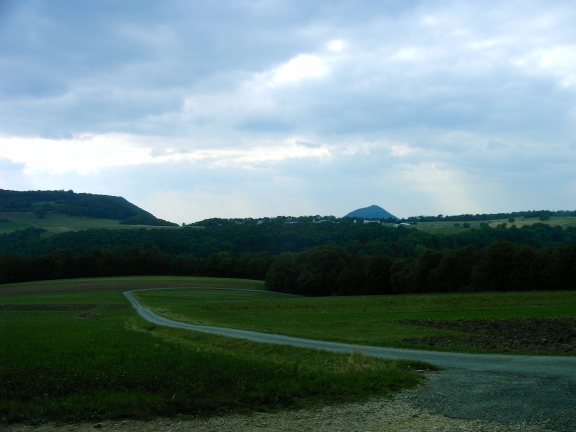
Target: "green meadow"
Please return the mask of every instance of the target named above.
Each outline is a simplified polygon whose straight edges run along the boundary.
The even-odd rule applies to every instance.
[[[544,221],[540,221],[539,218],[529,218],[525,219],[520,217],[515,219],[515,223],[510,223],[507,219],[480,221],[456,222],[424,222],[418,223],[415,227],[421,231],[432,234],[441,234],[448,235],[455,234],[473,228],[480,228],[480,223],[487,223],[490,227],[494,228],[504,223],[509,228],[513,226],[520,228],[526,225],[532,225],[536,223],[540,223],[552,226],[553,227],[560,226],[564,229],[571,227],[576,227],[576,217],[552,217],[548,220]],[[468,228],[464,228],[464,223],[470,224]],[[455,224],[459,224],[459,226],[455,226]]]
[[[359,344],[408,348],[415,348],[403,340],[409,338],[421,338],[439,335],[459,335],[452,331],[398,323],[399,320],[429,319],[440,320],[498,318],[523,318],[576,317],[576,292],[561,291],[553,292],[430,294],[387,296],[371,296],[298,298],[276,297],[270,294],[246,292],[222,291],[215,292],[199,289],[173,289],[135,292],[135,297],[143,304],[163,316],[187,323],[237,328],[306,338]],[[429,349],[474,352],[486,351],[452,347],[430,347]],[[539,354],[522,350],[522,354]]]
[[[6,290],[0,290],[0,381],[1,385],[0,416],[3,422],[27,421],[34,424],[49,420],[61,422],[115,418],[151,418],[156,416],[199,415],[314,406],[321,404],[389,395],[397,390],[415,387],[424,377],[414,369],[434,367],[417,362],[380,360],[358,354],[338,354],[308,349],[262,344],[152,325],[140,318],[119,289],[109,289],[112,283],[133,288],[134,280],[123,283],[116,279],[93,280],[95,287],[108,287],[104,290],[65,291],[51,292],[50,287],[62,288],[66,281],[56,284],[33,284],[41,292],[30,292],[31,284],[22,284],[22,294],[8,294]],[[224,293],[243,298],[245,291],[204,290],[204,297],[218,303]],[[87,281],[70,285],[71,288],[85,286]],[[206,279],[210,283],[218,285],[223,281]],[[144,284],[147,278],[138,278]]]
[[[415,387],[424,377],[414,369],[435,369],[430,365],[409,361],[388,361],[364,356],[360,353],[340,354],[308,349],[258,343],[154,325],[140,318],[124,296],[122,291],[147,288],[134,294],[144,305],[169,318],[191,323],[239,328],[308,338],[374,345],[414,348],[402,339],[455,334],[450,331],[398,323],[405,319],[533,318],[576,316],[576,292],[495,293],[309,298],[284,296],[263,291],[263,282],[228,279],[172,277],[131,277],[124,278],[81,279],[6,285],[0,288],[0,380],[2,391],[0,414],[2,421],[40,423],[47,420],[61,422],[115,418],[152,418],[158,416],[192,416],[316,406],[322,404],[386,396],[402,389]]]

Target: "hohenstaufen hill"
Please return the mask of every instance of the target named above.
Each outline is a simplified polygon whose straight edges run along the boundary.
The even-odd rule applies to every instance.
[[[345,217],[359,217],[367,219],[398,219],[398,218],[382,208],[376,205],[371,205],[371,206],[355,210],[347,214]]]

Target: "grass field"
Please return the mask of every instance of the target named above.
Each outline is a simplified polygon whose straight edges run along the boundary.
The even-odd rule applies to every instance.
[[[137,315],[119,289],[50,292],[50,287],[66,286],[66,281],[52,281],[39,292],[29,292],[30,284],[22,284],[23,293],[0,295],[0,305],[13,310],[0,310],[0,381],[1,385],[0,414],[2,421],[26,421],[37,423],[45,420],[72,421],[111,418],[149,418],[157,416],[194,415],[311,405],[386,395],[402,388],[414,387],[423,377],[413,369],[431,367],[417,362],[391,362],[355,354],[338,354],[306,349],[261,344],[186,331],[152,326]],[[136,282],[128,281],[94,280],[94,285],[101,287],[114,283],[126,286]],[[242,297],[247,292],[212,290],[215,302],[224,292]],[[80,318],[78,313],[85,310],[100,316],[92,318]],[[138,278],[140,283],[162,283],[155,278]],[[73,287],[83,287],[87,282],[74,281]],[[216,286],[223,280],[208,280]]]
[[[502,223],[506,223],[508,227],[515,226],[519,228],[526,225],[531,225],[537,223],[541,223],[553,226],[562,226],[564,229],[570,226],[576,227],[576,217],[551,217],[550,220],[545,221],[541,221],[537,218],[528,218],[530,219],[516,218],[515,223],[510,223],[507,219],[484,221],[476,221],[466,222],[470,224],[470,228],[464,228],[463,225],[465,222],[426,222],[420,223],[415,227],[418,229],[425,232],[435,234],[455,234],[471,228],[479,228],[481,223],[488,223],[490,227],[494,228]],[[460,223],[459,227],[454,226],[455,223]]]
[[[11,222],[0,222],[0,234],[5,233],[9,233],[21,229],[32,227],[37,227],[46,229],[49,233],[54,234],[70,231],[77,231],[91,229],[119,229],[142,228],[155,228],[180,229],[176,226],[170,227],[157,227],[137,225],[121,225],[118,220],[104,219],[99,219],[84,217],[76,217],[50,212],[43,218],[38,218],[31,212],[1,212],[0,217]]]
[[[244,292],[175,289],[171,290],[145,291],[133,293],[140,302],[161,315],[188,323],[238,328],[315,339],[370,345],[415,348],[402,339],[447,335],[462,336],[457,332],[398,323],[397,320],[431,319],[440,320],[500,318],[576,317],[576,292],[483,293],[340,297],[306,298],[272,298],[263,294]],[[486,352],[481,350],[452,347],[436,347],[431,349],[471,352]],[[519,350],[515,353],[530,354],[543,354],[543,352]]]
[[[178,276],[132,276],[128,277],[84,278],[64,280],[35,281],[13,284],[0,285],[0,302],[22,301],[20,296],[10,297],[9,294],[21,294],[41,292],[53,293],[61,291],[76,291],[79,296],[81,291],[128,290],[143,288],[163,288],[184,286],[188,287],[193,286],[231,287],[261,290],[265,290],[264,281],[241,279],[198,277]],[[39,299],[42,297],[34,297]]]

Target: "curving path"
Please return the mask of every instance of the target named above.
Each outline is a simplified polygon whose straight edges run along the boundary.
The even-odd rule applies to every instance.
[[[367,355],[388,359],[407,359],[425,361],[443,368],[501,372],[543,373],[547,374],[572,376],[576,376],[576,357],[528,356],[483,354],[470,354],[390,348],[314,340],[245,330],[208,326],[194,325],[176,321],[157,315],[149,309],[144,307],[130,294],[138,290],[124,292],[124,294],[144,319],[154,324],[250,340],[256,342],[291,345],[300,347],[320,349],[337,352],[360,352]]]
[[[495,421],[510,424],[510,428],[496,430],[524,430],[519,424],[525,423],[543,431],[576,431],[576,357],[518,356],[514,355],[470,354],[399,349],[321,341],[243,330],[187,324],[162,317],[141,305],[132,295],[133,290],[123,293],[143,318],[155,324],[268,343],[282,344],[340,352],[360,351],[364,354],[389,359],[411,359],[425,361],[444,368],[443,372],[429,374],[426,386],[419,389],[400,393],[395,396],[413,407],[448,417],[462,419]]]
[[[256,342],[281,344],[339,352],[360,352],[367,355],[388,359],[409,359],[429,362],[446,369],[441,374],[433,374],[425,388],[401,394],[400,398],[411,404],[449,417],[494,420],[504,422],[524,422],[542,427],[542,430],[563,431],[576,431],[576,361],[576,357],[530,356],[452,353],[379,347],[313,340],[244,330],[187,324],[165,318],[140,305],[131,293],[139,290],[125,291],[124,294],[144,319],[154,324],[250,340]]]

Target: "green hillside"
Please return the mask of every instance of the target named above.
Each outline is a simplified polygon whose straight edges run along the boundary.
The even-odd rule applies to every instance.
[[[177,226],[176,224],[159,219],[121,197],[83,193],[76,193],[72,191],[14,191],[0,189],[0,233],[33,227],[40,227],[54,233],[94,228],[113,228],[123,225]]]
[[[526,226],[531,226],[535,224],[542,224],[554,227],[558,226],[564,229],[571,227],[576,227],[576,217],[570,216],[558,217],[554,216],[549,219],[542,221],[536,218],[521,218],[517,219],[511,224],[508,219],[491,219],[484,221],[456,222],[449,221],[421,222],[413,226],[419,230],[432,234],[456,234],[472,228],[480,229],[482,224],[488,224],[492,229],[503,224],[508,228],[514,227],[519,228]]]
[[[0,214],[0,235],[6,233],[11,233],[17,230],[22,230],[28,228],[43,228],[50,234],[57,234],[72,231],[77,231],[93,229],[105,229],[154,228],[158,225],[134,224],[120,223],[122,222],[117,220],[65,215],[60,213],[48,212],[41,218],[40,218],[32,212],[4,212]],[[176,226],[163,226],[163,228],[177,229],[180,227]]]

